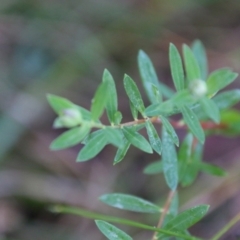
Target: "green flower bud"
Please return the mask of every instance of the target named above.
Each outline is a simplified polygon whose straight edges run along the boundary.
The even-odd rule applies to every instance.
[[[200,79],[196,79],[196,80],[191,81],[188,87],[192,95],[199,98],[200,97],[202,97],[206,95],[207,91],[207,86],[206,82]]]
[[[61,123],[63,127],[68,127],[68,128],[77,126],[78,125],[82,122],[82,117],[81,113],[78,109],[70,108],[72,109],[67,109],[63,110],[59,118],[59,122]]]

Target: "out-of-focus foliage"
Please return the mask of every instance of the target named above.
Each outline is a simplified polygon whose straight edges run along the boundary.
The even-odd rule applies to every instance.
[[[189,0],[150,1],[128,0],[119,1],[115,0],[80,0],[63,1],[53,0],[2,0],[0,8],[0,164],[0,234],[8,239],[80,239],[103,239],[94,224],[87,220],[66,216],[59,216],[49,213],[47,209],[49,203],[64,203],[104,211],[103,205],[97,201],[97,197],[105,193],[114,191],[135,193],[139,196],[145,196],[149,199],[162,201],[161,194],[156,194],[154,190],[157,183],[160,192],[166,191],[161,184],[161,179],[143,175],[142,170],[149,159],[132,150],[128,157],[136,161],[126,161],[117,168],[112,168],[112,160],[115,153],[109,148],[107,152],[102,152],[95,161],[82,164],[75,163],[75,157],[79,149],[73,149],[61,152],[50,152],[48,148],[49,142],[59,134],[51,130],[53,115],[45,99],[46,93],[60,94],[89,109],[90,100],[101,80],[100,77],[105,66],[109,69],[118,85],[119,107],[124,116],[128,115],[125,120],[131,119],[128,101],[121,83],[123,78],[122,73],[126,72],[140,83],[140,78],[135,60],[139,49],[143,49],[151,57],[161,81],[171,85],[171,79],[168,61],[168,43],[172,42],[179,47],[183,42],[190,43],[194,39],[200,39],[206,47],[211,70],[227,66],[233,66],[235,72],[240,72],[239,26],[240,2],[233,0],[228,1],[204,0],[193,1]],[[227,168],[228,175],[221,181],[211,179],[211,186],[208,177],[200,177],[198,184],[184,192],[180,198],[183,210],[206,200],[206,203],[210,204],[212,213],[206,222],[201,223],[207,238],[218,227],[208,223],[226,221],[225,216],[233,215],[239,201],[239,139],[212,138],[208,141],[204,159]],[[130,232],[134,239],[149,239],[147,232]],[[225,113],[223,117],[232,116],[233,122],[233,136],[236,128],[235,121],[237,113]],[[126,216],[140,220],[142,216],[126,213]],[[202,229],[193,229],[194,233],[202,232]],[[221,211],[221,216],[217,215],[215,209]],[[235,81],[235,87],[239,87],[239,81]],[[144,184],[150,186],[143,191]],[[151,160],[158,159],[157,153]],[[232,237],[238,231],[233,230]],[[190,201],[192,195],[197,196]],[[134,176],[128,172],[135,172]]]

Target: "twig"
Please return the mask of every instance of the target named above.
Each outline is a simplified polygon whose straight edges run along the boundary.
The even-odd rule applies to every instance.
[[[167,199],[165,204],[163,208],[163,210],[158,223],[157,228],[161,228],[162,225],[165,217],[168,211],[171,204],[171,202],[174,196],[175,192],[176,191],[170,191]],[[152,240],[156,240],[158,239],[157,236],[157,232],[155,232],[152,238]]]

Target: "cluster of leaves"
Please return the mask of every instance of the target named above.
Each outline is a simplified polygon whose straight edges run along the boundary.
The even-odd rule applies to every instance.
[[[207,61],[205,50],[200,41],[195,41],[191,48],[183,44],[183,61],[176,47],[170,43],[169,54],[171,72],[176,92],[159,81],[152,63],[145,52],[140,51],[138,57],[139,70],[144,88],[151,104],[146,107],[136,84],[130,76],[124,75],[123,83],[127,94],[132,115],[134,120],[127,123],[122,123],[122,115],[118,108],[118,102],[117,93],[113,77],[108,70],[104,71],[102,81],[95,94],[89,111],[63,98],[53,95],[48,95],[48,100],[51,106],[58,116],[54,122],[54,128],[70,128],[53,141],[50,148],[56,150],[72,147],[80,143],[84,144],[77,157],[79,163],[93,158],[109,143],[118,148],[113,163],[116,164],[123,160],[130,146],[132,145],[147,153],[155,152],[161,156],[161,160],[150,164],[143,171],[148,174],[154,174],[162,172],[171,191],[176,191],[178,185],[187,186],[194,181],[199,171],[204,171],[214,175],[222,176],[226,173],[220,168],[202,161],[203,146],[206,134],[220,133],[232,135],[240,132],[239,124],[240,120],[240,112],[229,108],[240,100],[240,89],[218,92],[236,79],[237,74],[226,68],[220,69],[208,74]],[[187,210],[177,215],[177,208],[170,214],[171,207],[162,229],[171,232],[164,235],[178,236],[185,239],[192,239],[186,231],[190,226],[202,218],[207,211],[208,206],[202,205]],[[107,204],[121,209],[152,213],[160,213],[161,209],[153,204],[133,196],[120,194],[111,194],[100,197],[102,201]],[[96,223],[100,230],[110,239],[132,239],[128,235],[110,224],[100,220]],[[178,136],[175,131],[176,128],[184,128],[187,132],[186,136],[180,146]],[[106,125],[99,120],[105,109],[110,123]],[[170,117],[176,114],[182,114],[182,121],[173,121]],[[138,131],[146,127],[148,140]],[[161,232],[156,238],[164,237]],[[176,146],[180,148],[176,152]],[[156,129],[155,125],[161,126]],[[158,136],[161,130],[161,137]]]

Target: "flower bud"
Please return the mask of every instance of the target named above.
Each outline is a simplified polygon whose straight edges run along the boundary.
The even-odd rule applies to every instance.
[[[199,98],[200,97],[202,97],[206,95],[207,91],[207,86],[206,82],[200,79],[195,79],[197,80],[194,80],[190,82],[188,87],[192,95]]]
[[[82,116],[80,111],[78,109],[70,108],[71,109],[66,109],[62,111],[62,113],[59,118],[60,123],[61,121],[62,126],[67,127],[74,127],[80,124],[82,120]]]

